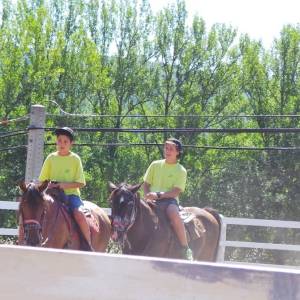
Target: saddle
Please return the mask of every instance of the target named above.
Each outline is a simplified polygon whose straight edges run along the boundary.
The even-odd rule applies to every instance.
[[[90,251],[90,247],[84,237],[70,209],[69,204],[63,191],[56,189],[52,189],[47,193],[51,196],[61,205],[61,210],[68,225],[70,233],[70,237],[73,238],[75,237],[77,232],[80,242],[80,249]],[[94,232],[99,233],[99,223],[93,214],[91,209],[85,206],[81,206],[79,211],[83,212],[85,216],[90,228],[91,234]]]
[[[206,231],[199,219],[192,213],[187,211],[184,207],[180,206],[179,209],[180,209],[179,213],[182,220],[184,224],[186,232],[188,243],[189,243],[194,240],[199,239],[203,234]],[[165,205],[160,205],[156,202],[151,201],[147,203],[155,210],[158,217],[160,216],[166,219],[166,215],[165,211],[166,207]]]
[[[200,221],[194,214],[187,211],[182,207],[181,206],[180,215],[180,216],[184,224],[186,231],[187,238],[188,242],[195,240],[200,238],[203,233],[205,232],[205,228],[203,226]]]

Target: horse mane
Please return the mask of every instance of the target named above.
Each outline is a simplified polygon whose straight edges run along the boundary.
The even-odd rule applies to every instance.
[[[125,183],[127,182],[123,182],[121,183],[117,185],[116,184],[116,188],[112,190],[112,193],[110,197],[110,201],[112,200],[113,196],[117,193],[121,191],[128,193],[130,193],[130,187],[132,187],[132,185]]]
[[[116,190],[125,190],[126,191],[130,189],[131,185],[125,182],[123,182],[118,185]]]
[[[45,199],[44,198],[43,192],[40,192],[35,185],[30,185],[27,190],[25,195],[25,199],[22,196],[22,199],[21,206],[24,200],[26,200],[29,206],[32,210],[34,210],[42,204],[40,203],[44,203]]]

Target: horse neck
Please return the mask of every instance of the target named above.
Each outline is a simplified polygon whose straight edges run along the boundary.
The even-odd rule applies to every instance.
[[[54,225],[55,219],[58,213],[59,209],[59,207],[57,203],[51,196],[47,195],[45,195],[44,200],[46,204],[45,219],[44,221],[45,231],[49,231],[50,227]]]
[[[137,208],[136,217],[133,228],[137,231],[141,233],[141,235],[146,236],[151,232],[150,230],[155,228],[156,221],[156,217],[151,208],[144,200],[140,200]]]
[[[45,216],[45,220],[43,228],[43,236],[48,239],[45,245],[46,247],[61,248],[63,247],[65,242],[63,238],[64,236],[68,237],[67,232],[69,233],[69,226],[67,222],[67,216],[62,214],[66,214],[63,208],[61,203],[49,195],[45,196],[45,201],[47,201],[47,210]]]
[[[141,200],[138,205],[137,209],[136,216],[134,223],[130,228],[127,233],[127,237],[130,245],[131,250],[125,249],[125,253],[138,254],[142,254],[148,246],[151,241],[155,231],[157,227],[157,222],[154,220],[157,220],[151,208],[145,201]]]

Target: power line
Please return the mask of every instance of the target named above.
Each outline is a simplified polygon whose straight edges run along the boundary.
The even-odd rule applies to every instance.
[[[248,133],[300,133],[300,128],[142,128],[138,129],[126,128],[74,128],[73,126],[73,130],[80,132],[112,132],[135,133],[166,133],[170,132],[177,133],[229,133],[231,134]],[[45,127],[47,128],[37,127],[29,127],[28,129],[30,130],[43,129],[47,131],[53,131],[57,128],[53,128]]]
[[[275,115],[277,114],[271,115],[143,115],[139,114],[135,115],[124,115],[112,114],[114,115],[106,114],[99,115],[97,114],[78,114],[68,113],[64,111],[61,109],[62,114],[59,115],[55,114],[51,114],[47,113],[46,115],[52,117],[65,117],[67,116],[85,118],[197,118],[199,119],[218,118],[226,119],[231,118],[257,118],[261,119],[266,118],[300,118],[300,115]]]
[[[14,136],[23,135],[27,134],[27,131],[21,130],[14,130],[16,131],[11,131],[7,133],[3,134],[0,135],[0,138],[12,137]]]
[[[12,119],[1,118],[3,119],[0,121],[0,125],[4,125],[5,126],[9,124],[9,123],[23,121],[29,119],[29,115],[26,115],[18,118]]]
[[[213,115],[143,115],[139,114],[135,115],[120,115],[116,114],[112,115],[107,114],[103,115],[95,114],[79,114],[71,113],[64,111],[61,107],[56,101],[52,100],[48,100],[48,102],[50,102],[56,105],[59,109],[61,113],[60,115],[52,114],[47,114],[48,116],[55,117],[62,117],[69,116],[73,117],[90,118],[95,118],[93,117],[100,118],[291,118],[289,117],[295,118],[299,118],[300,116],[300,115],[294,115],[296,114],[290,115],[291,114],[281,115],[272,114],[268,115]]]
[[[255,151],[300,151],[300,147],[254,147],[232,146],[212,146],[208,145],[204,146],[190,145],[183,145],[184,148],[204,149],[211,150],[232,150]],[[83,147],[126,147],[147,146],[162,146],[165,144],[161,143],[76,143],[72,146]],[[56,144],[54,143],[45,143],[45,146],[53,146]]]
[[[27,148],[27,145],[20,145],[18,146],[13,146],[4,148],[0,148],[0,152],[15,150],[21,148]]]

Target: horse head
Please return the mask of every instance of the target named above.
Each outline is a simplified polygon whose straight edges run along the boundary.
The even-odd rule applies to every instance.
[[[110,182],[109,185],[110,191],[110,195],[109,199],[112,209],[111,213],[112,225],[113,232],[112,239],[115,241],[123,242],[126,233],[130,228],[133,224],[135,220],[140,199],[137,192],[141,185],[142,184],[130,185],[123,183],[116,185]]]
[[[19,186],[22,192],[19,208],[19,215],[21,219],[23,227],[24,241],[26,245],[33,246],[41,245],[43,237],[42,236],[42,228],[43,220],[45,215],[46,207],[44,197],[44,191],[48,185],[48,180],[39,185],[32,182],[26,185],[25,182],[20,182]]]

